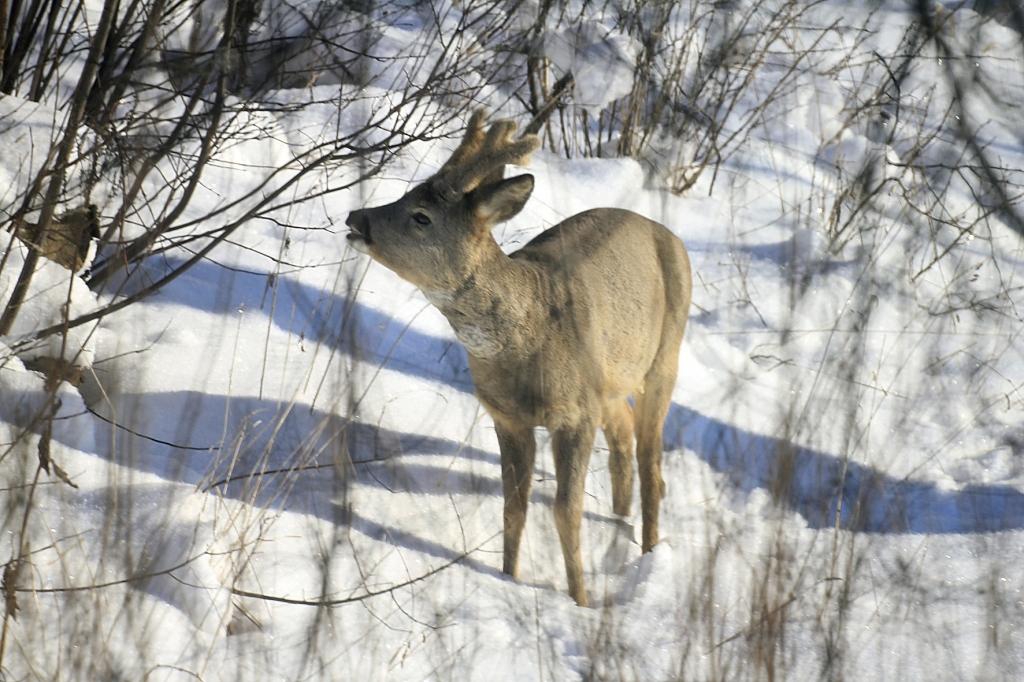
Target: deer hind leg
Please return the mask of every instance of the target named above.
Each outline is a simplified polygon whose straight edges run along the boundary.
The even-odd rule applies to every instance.
[[[580,538],[580,528],[583,505],[585,479],[596,429],[591,423],[577,427],[556,429],[552,435],[557,484],[556,497],[554,505],[554,516],[562,547],[570,596],[581,606],[587,606],[587,597],[583,577]]]
[[[679,344],[682,331],[677,335],[668,335],[676,338],[664,338],[655,361],[644,380],[643,392],[636,397],[636,425],[637,451],[642,511],[642,552],[647,553],[659,540],[658,523],[661,500],[665,493],[665,485],[661,471],[663,448],[663,430],[677,373]]]
[[[634,426],[633,412],[628,402],[623,400],[605,406],[602,429],[610,449],[609,466],[611,476],[613,507],[614,513],[620,516],[628,516],[630,512],[633,486]]]
[[[503,525],[503,572],[513,577],[517,576],[519,550],[522,533],[525,524],[535,456],[535,439],[532,429],[528,427],[509,427],[496,424],[496,430],[500,448],[504,502]]]

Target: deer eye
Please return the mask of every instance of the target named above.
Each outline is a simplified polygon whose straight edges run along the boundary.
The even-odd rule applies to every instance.
[[[415,212],[412,216],[415,221],[420,225],[427,226],[431,224],[431,220],[428,215],[422,212]]]

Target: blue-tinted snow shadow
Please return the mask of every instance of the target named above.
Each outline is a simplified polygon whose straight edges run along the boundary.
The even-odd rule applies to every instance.
[[[499,497],[503,495],[498,454],[450,439],[394,431],[282,401],[181,391],[115,396],[117,404],[132,407],[134,420],[156,429],[165,423],[171,432],[144,433],[99,428],[96,452],[120,465],[263,508],[295,512],[346,525],[364,536],[448,561],[459,560],[463,565],[483,573],[500,575],[499,569],[463,553],[463,549],[381,522],[370,509],[361,509],[347,501],[355,485],[425,497],[460,495]],[[533,504],[550,507],[554,501],[550,489],[537,488],[530,494]],[[452,467],[444,458],[480,461],[481,467]],[[609,523],[617,521],[611,517],[587,511],[588,520]],[[58,441],[77,433],[76,428],[54,430]],[[494,516],[495,531],[501,531],[501,513]]]
[[[931,483],[895,477],[877,469],[771,436],[753,433],[673,402],[665,426],[666,449],[689,449],[730,481],[738,490],[768,489],[784,505],[802,515],[811,528],[826,528],[838,525],[846,529],[876,533],[968,533],[1024,529],[1024,493],[1012,486],[980,484],[957,490],[944,490]],[[372,308],[347,298],[287,280],[281,287],[274,311],[265,310],[275,325],[298,336],[324,343],[334,350],[410,375],[444,384],[463,393],[473,390],[463,349],[449,339],[433,336],[409,327]],[[188,272],[192,292],[175,285],[160,293],[161,298],[221,313],[245,303],[249,309],[261,309],[261,301],[225,297],[216,288],[218,281],[235,281],[238,295],[262,291],[265,276],[234,273],[224,279],[221,267],[203,262]]]
[[[332,519],[335,512],[318,506],[317,498],[303,494],[281,497],[281,480],[294,487],[296,477],[337,474],[339,464],[351,482],[398,492],[429,496],[468,494],[498,497],[503,495],[498,454],[446,438],[395,431],[299,405],[290,406],[280,401],[183,391],[132,394],[119,397],[117,401],[131,406],[142,415],[160,415],[175,422],[175,434],[159,433],[152,439],[129,433],[118,434],[121,444],[117,449],[105,443],[98,448],[105,456],[132,468],[264,506],[275,506]],[[477,472],[455,468],[436,458],[467,459],[483,463]],[[550,492],[534,489],[531,500],[549,506],[554,502]],[[554,477],[538,462],[538,476]],[[595,520],[610,520],[602,515],[587,512]]]
[[[782,269],[791,271],[798,275],[825,274],[836,272],[848,271],[863,264],[858,259],[840,260],[836,258],[806,253],[810,248],[813,252],[813,247],[798,247],[792,238],[774,242],[751,244],[737,244],[713,241],[698,241],[694,249],[694,242],[688,241],[687,246],[692,252],[698,250],[719,254],[732,254],[754,260],[772,263]]]
[[[735,488],[747,493],[758,488],[770,491],[778,501],[801,515],[811,528],[829,528],[837,526],[850,530],[875,533],[971,533],[1024,529],[1024,493],[1012,486],[985,484],[967,486],[959,490],[943,490],[934,483],[894,477],[880,470],[827,453],[795,445],[787,440],[751,432],[700,414],[673,402],[665,425],[665,448],[691,450],[717,471],[725,475]]]
[[[471,393],[473,389],[464,349],[454,340],[422,333],[404,323],[349,297],[318,289],[284,277],[273,280],[267,275],[228,270],[208,261],[202,261],[191,268],[173,284],[158,292],[159,300],[226,315],[235,314],[240,310],[259,311],[271,318],[274,325],[307,344],[320,343],[331,349],[359,359],[374,367],[379,366],[401,373],[440,382],[466,393]],[[183,261],[168,259],[170,267],[180,266]]]
[[[133,406],[137,415],[158,414],[176,422],[174,435],[160,433],[160,443],[148,435],[98,428],[97,453],[132,470],[143,471],[208,492],[269,509],[290,511],[326,519],[370,538],[447,561],[459,560],[466,568],[500,577],[500,569],[474,557],[462,555],[464,550],[381,522],[368,510],[356,509],[348,500],[355,484],[423,495],[476,494],[501,495],[501,484],[488,475],[476,475],[448,467],[415,462],[416,455],[467,457],[498,469],[496,454],[447,439],[395,432],[299,406],[289,407],[281,402],[183,391],[119,396],[119,403]],[[110,441],[112,434],[117,440],[117,448]]]

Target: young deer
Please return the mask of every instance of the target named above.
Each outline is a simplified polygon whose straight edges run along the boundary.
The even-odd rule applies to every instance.
[[[462,142],[438,173],[392,204],[352,212],[347,219],[349,243],[418,287],[447,318],[468,353],[476,394],[494,421],[500,448],[504,499],[504,572],[515,577],[535,458],[534,426],[546,426],[552,437],[557,484],[554,512],[563,552],[570,594],[579,605],[586,605],[579,533],[587,468],[597,427],[602,427],[609,445],[614,512],[629,515],[633,481],[633,435],[635,430],[643,516],[642,551],[647,552],[658,542],[658,513],[665,486],[661,475],[662,431],[676,377],[679,351],[691,298],[691,267],[682,242],[663,226],[627,210],[603,208],[582,212],[543,232],[518,251],[506,256],[491,235],[491,227],[518,214],[535,186],[531,174],[502,179],[506,163],[523,164],[540,143],[534,134],[515,139],[513,122],[497,121],[485,133],[483,111],[475,112]]]

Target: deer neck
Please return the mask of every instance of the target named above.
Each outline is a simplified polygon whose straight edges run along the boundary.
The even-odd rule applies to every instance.
[[[457,281],[443,289],[421,289],[427,299],[445,315],[459,340],[471,356],[483,360],[510,355],[526,355],[539,343],[533,322],[540,297],[538,277],[528,267],[504,254],[492,239],[493,249]]]

